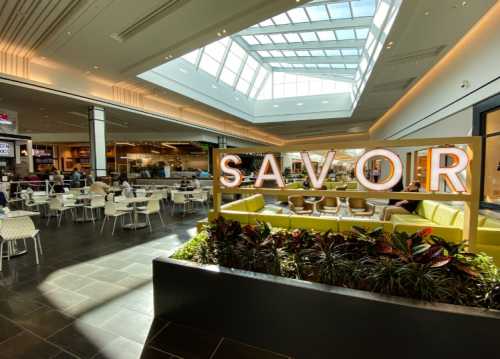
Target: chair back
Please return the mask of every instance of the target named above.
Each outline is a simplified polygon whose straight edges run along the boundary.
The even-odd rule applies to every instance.
[[[49,209],[52,210],[61,210],[64,206],[61,198],[59,197],[54,197],[49,200]]]
[[[304,198],[303,196],[299,196],[293,195],[295,196],[289,196],[288,199],[289,203],[290,203],[295,207],[304,207],[305,203]]]
[[[186,201],[185,195],[182,192],[172,191],[172,200],[174,204],[184,204]]]
[[[159,212],[161,208],[160,205],[160,200],[158,199],[150,199],[147,203],[147,211],[150,213],[155,213]]]
[[[135,190],[136,197],[141,198],[146,197],[146,189],[144,188],[139,188]]]
[[[101,206],[105,206],[106,201],[105,200],[105,196],[93,196],[91,199],[90,204],[91,206],[96,207]]]
[[[163,194],[160,192],[157,191],[153,192],[149,198],[151,200],[159,200],[163,199]]]
[[[324,206],[329,207],[338,207],[338,202],[337,197],[325,197],[323,203]]]
[[[8,218],[4,218],[0,226],[0,236],[5,240],[13,240],[31,237],[32,234],[35,229],[35,225],[29,216],[23,216],[25,217]]]
[[[365,199],[359,198],[349,198],[348,200],[349,206],[350,208],[355,209],[367,209],[367,203]]]
[[[108,201],[105,203],[104,212],[106,216],[113,216],[117,214],[118,213],[117,206],[114,202],[110,201]]]

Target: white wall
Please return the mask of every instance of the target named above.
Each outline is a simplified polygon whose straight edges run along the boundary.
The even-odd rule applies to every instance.
[[[443,137],[453,135],[467,135],[472,121],[472,105],[500,92],[500,70],[499,66],[500,52],[500,3],[496,3],[490,10],[438,64],[432,69],[389,111],[370,129],[371,137],[377,139],[394,139],[417,136],[419,134],[426,137]],[[463,89],[460,85],[465,80],[469,81],[470,87]]]

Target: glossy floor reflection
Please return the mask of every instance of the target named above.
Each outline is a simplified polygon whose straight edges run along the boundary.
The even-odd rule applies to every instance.
[[[192,328],[153,318],[152,259],[161,255],[168,255],[195,233],[196,220],[207,216],[203,210],[196,214],[184,217],[164,215],[168,223],[167,227],[162,227],[158,219],[153,220],[153,234],[146,230],[129,231],[118,230],[113,237],[108,230],[103,235],[99,235],[99,224],[74,224],[67,219],[59,229],[53,223],[47,227],[43,221],[37,225],[41,228],[44,251],[40,266],[36,266],[33,252],[4,262],[4,269],[0,276],[0,358],[98,358],[102,359],[197,358],[285,358],[280,355],[272,353]]]

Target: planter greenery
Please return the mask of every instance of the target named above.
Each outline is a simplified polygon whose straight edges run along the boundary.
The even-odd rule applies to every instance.
[[[412,235],[404,233],[387,233],[380,229],[370,232],[357,227],[346,233],[317,232],[299,229],[291,230],[274,229],[264,223],[243,226],[238,222],[220,218],[205,227],[206,228],[171,257],[206,264],[212,264],[344,287],[428,301],[489,308],[500,309],[500,274],[492,259],[483,253],[475,254],[464,251],[463,244],[455,244],[433,235],[430,228]]]

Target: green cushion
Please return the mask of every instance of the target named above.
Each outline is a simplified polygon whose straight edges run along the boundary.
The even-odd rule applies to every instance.
[[[427,200],[423,200],[418,204],[416,212],[420,217],[425,218],[429,220],[432,220],[434,213],[437,208],[439,204],[436,202]]]
[[[459,228],[463,228],[464,222],[464,213],[463,211],[459,211],[459,213],[457,214],[453,223],[453,225],[459,227]],[[481,215],[479,215],[478,218],[478,227],[484,226],[483,225],[486,218],[484,217],[486,216]]]
[[[290,229],[297,229],[295,228],[303,229],[307,229],[319,231],[323,232],[329,230],[336,232],[338,231],[338,222],[336,219],[329,217],[315,217],[309,216],[292,215],[290,218]]]
[[[500,247],[500,228],[493,228],[479,227],[478,229],[477,242],[478,244],[491,245],[496,245]]]
[[[252,196],[245,199],[247,210],[250,212],[257,212],[264,208],[265,204],[264,196],[261,194],[257,194]]]
[[[440,204],[435,211],[432,220],[434,222],[441,225],[452,225],[459,211],[458,209],[450,207],[446,205]]]
[[[364,228],[369,231],[377,229],[381,227],[387,232],[393,232],[393,224],[390,222],[384,221],[364,220],[366,221],[356,220],[352,220],[340,219],[339,222],[339,232],[344,232],[352,230],[352,226],[356,226]]]
[[[489,217],[486,217],[486,218],[483,224],[482,223],[482,227],[493,228],[500,228],[500,220]]]
[[[247,208],[245,200],[240,200],[232,202],[231,202],[221,207],[221,210],[240,211],[247,211]]]
[[[348,182],[347,185],[347,189],[350,190],[357,190],[358,188],[358,182]]]
[[[250,213],[248,217],[250,224],[255,224],[258,222],[269,223],[273,227],[285,228],[285,229],[289,228],[290,224],[290,216],[282,214],[266,214],[254,213]]]
[[[244,211],[237,211],[225,210],[220,212],[220,215],[227,220],[232,220],[237,221],[243,224],[245,224],[249,223],[249,221],[248,212]],[[216,219],[214,211],[210,211],[208,214],[208,220],[211,221],[215,219]]]
[[[390,221],[394,224],[413,224],[426,225],[431,226],[435,224],[431,221],[414,214],[393,214],[391,217]]]

